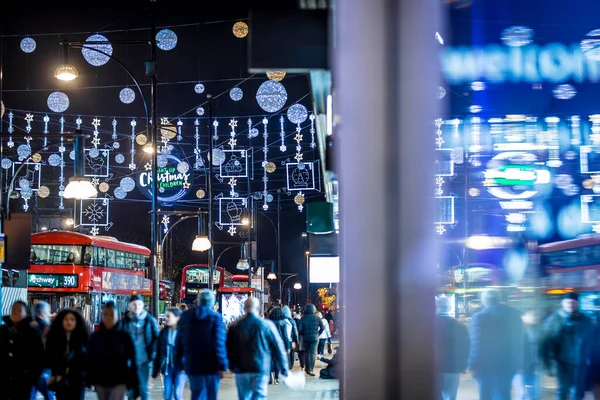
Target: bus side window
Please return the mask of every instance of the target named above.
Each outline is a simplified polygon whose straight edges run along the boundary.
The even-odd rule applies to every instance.
[[[83,264],[87,266],[88,266],[91,264],[92,256],[92,249],[94,249],[90,246],[86,246],[84,252],[84,257]]]
[[[96,266],[104,267],[105,265],[105,249],[103,248],[94,247],[94,251],[95,255],[94,258]]]

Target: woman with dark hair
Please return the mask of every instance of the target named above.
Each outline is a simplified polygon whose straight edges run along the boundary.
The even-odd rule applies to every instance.
[[[292,327],[290,322],[286,318],[284,313],[282,309],[278,307],[273,308],[269,315],[269,318],[275,325],[284,344],[287,353],[289,354],[292,346]],[[272,365],[272,371],[274,374],[274,382],[276,385],[279,384],[279,370],[275,368],[274,362]]]
[[[177,325],[183,312],[178,308],[171,308],[166,313],[165,326],[160,333],[157,342],[157,351],[153,368],[153,379],[157,377],[160,372],[163,376],[164,390],[164,400],[183,400],[183,394],[186,378],[181,365],[176,365],[175,360],[175,348],[177,333]]]
[[[4,325],[0,326],[0,386],[2,393],[0,397],[6,400],[18,400],[29,399],[34,386],[37,382],[43,369],[44,349],[41,337],[31,326],[32,321],[29,308],[25,302],[19,300],[13,304],[10,315],[3,318]]]
[[[64,399],[69,400],[83,399],[85,395],[85,382],[87,366],[87,352],[89,333],[86,322],[81,314],[73,309],[66,309],[59,312],[52,323],[48,336],[46,349],[52,375],[48,381],[49,386],[55,393],[58,400]]]
[[[299,339],[297,327],[296,322],[292,316],[291,309],[286,304],[282,309],[286,320],[290,322],[291,332],[290,330],[291,342],[291,349],[289,353],[289,366],[290,370],[294,367],[295,355],[294,347],[297,349],[299,345]]]

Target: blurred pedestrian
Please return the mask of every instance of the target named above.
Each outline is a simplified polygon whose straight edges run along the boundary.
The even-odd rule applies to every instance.
[[[36,331],[42,340],[45,348],[47,336],[50,329],[51,315],[52,314],[50,305],[44,301],[36,299],[33,309],[33,319],[30,326]],[[44,367],[31,395],[31,400],[35,400],[38,392],[47,400],[51,400],[55,399],[54,393],[48,388],[48,384],[47,382],[51,375],[50,368],[47,367],[48,361],[44,353]]]
[[[302,337],[303,343],[303,348],[306,353],[305,356],[305,372],[310,376],[315,376],[313,371],[315,363],[319,338],[325,329],[322,319],[317,316],[316,311],[316,307],[312,304],[308,304],[305,308],[304,316],[301,319],[298,328],[299,333]]]
[[[292,347],[292,325],[285,317],[283,310],[278,307],[272,309],[269,315],[269,319],[274,323],[276,327],[280,337],[282,339],[286,352],[287,357],[289,360],[289,353]],[[279,370],[273,361],[272,366],[272,370],[273,376],[269,380],[269,384],[274,383],[279,385]]]
[[[288,373],[288,365],[285,347],[276,327],[272,321],[259,318],[260,303],[257,298],[252,297],[245,302],[245,315],[230,326],[227,335],[227,350],[231,371],[235,373],[235,377],[239,400],[261,400],[267,398],[269,376],[274,362],[275,368],[285,377]]]
[[[183,394],[186,378],[185,374],[181,371],[181,365],[176,365],[175,361],[175,357],[177,330],[177,325],[183,312],[178,308],[171,308],[166,313],[165,326],[161,331],[158,338],[156,355],[152,371],[153,378],[156,379],[160,373],[163,377],[164,395],[164,400],[183,400]]]
[[[44,348],[41,337],[31,326],[32,319],[30,315],[30,311],[26,303],[22,301],[17,301],[12,305],[11,314],[2,318],[5,324],[0,326],[0,378],[1,398],[5,400],[20,400],[29,399],[34,387],[40,376],[43,368]]]
[[[184,370],[188,377],[190,384],[192,400],[216,400],[221,380],[228,367],[228,360],[225,346],[226,334],[222,316],[214,311],[215,298],[212,291],[204,290],[198,294],[197,306],[184,313],[179,321],[176,342],[176,357],[175,364]]]
[[[136,368],[138,375],[139,388],[136,397],[131,390],[128,394],[128,398],[132,400],[140,396],[142,400],[149,400],[150,396],[149,386],[150,370],[152,364],[156,353],[156,347],[159,331],[156,319],[144,309],[143,297],[137,294],[131,296],[128,306],[129,311],[125,316],[121,323],[122,329],[131,335],[135,347],[136,353]]]
[[[326,367],[320,370],[320,379],[340,379],[339,372],[339,368],[342,362],[342,352],[341,346],[336,346],[335,353],[331,359],[324,358],[320,356],[317,356],[320,361],[328,365]]]
[[[320,357],[324,355],[325,348],[325,344],[328,343],[331,349],[331,335],[328,322],[323,316],[321,312],[317,312],[317,316],[322,320],[324,328],[325,328],[319,337],[319,341],[318,346],[317,353]],[[332,354],[331,352],[328,354]]]
[[[520,314],[516,309],[505,304],[501,304],[499,291],[494,290],[488,290],[482,293],[483,309],[472,316],[471,324],[471,339],[469,367],[473,376],[477,381],[481,400],[510,400],[513,379],[517,372],[521,370],[523,361],[524,335],[524,329]]]
[[[299,363],[302,370],[306,369],[305,368],[306,354],[304,347],[304,342],[303,342],[301,333],[298,330],[298,344],[296,348],[296,350],[298,357]],[[293,318],[295,319],[297,330],[298,328],[301,320],[302,314],[299,312],[294,312]]]
[[[87,382],[88,387],[94,386],[99,400],[123,400],[128,389],[135,391],[139,390],[138,376],[136,368],[136,357],[134,344],[129,334],[118,327],[119,314],[113,302],[107,302],[103,308],[102,313],[102,319],[99,329],[91,335],[88,348],[89,354]]]
[[[538,399],[540,391],[540,372],[541,368],[540,359],[540,343],[542,331],[540,322],[537,311],[529,310],[522,317],[526,336],[524,354],[524,361],[522,373],[522,385],[523,389],[522,400]]]
[[[289,353],[289,366],[290,370],[293,369],[295,358],[295,352],[294,350],[298,349],[299,340],[297,327],[296,322],[292,317],[291,309],[286,304],[282,309],[285,317],[290,323],[291,328],[292,328],[291,332],[292,344],[291,349]]]
[[[180,309],[182,313],[186,311],[188,311],[188,309],[189,309],[187,304],[183,303],[179,306],[179,310]]]
[[[561,304],[561,309],[552,314],[544,323],[541,353],[544,366],[550,374],[557,377],[559,386],[557,393],[557,399],[562,400],[576,398],[577,384],[586,378],[580,375],[582,371],[580,367],[583,341],[593,326],[591,319],[579,311],[578,294],[572,292],[565,295]]]
[[[469,334],[466,326],[449,315],[451,308],[449,297],[441,296],[436,299],[436,312],[434,332],[435,334],[435,345],[434,352],[436,356],[436,371],[438,375],[438,388],[441,400],[456,400],[458,390],[460,381],[460,374],[465,372],[468,366],[469,352]]]
[[[48,336],[46,348],[51,374],[48,384],[55,394],[58,400],[76,400],[85,398],[85,377],[88,366],[87,362],[89,333],[86,322],[81,314],[74,310],[65,309],[57,314],[51,326]]]

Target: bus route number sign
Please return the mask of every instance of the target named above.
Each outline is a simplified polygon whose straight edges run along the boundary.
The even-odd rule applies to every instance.
[[[78,288],[78,275],[39,274],[30,274],[28,277],[28,287],[51,288]]]

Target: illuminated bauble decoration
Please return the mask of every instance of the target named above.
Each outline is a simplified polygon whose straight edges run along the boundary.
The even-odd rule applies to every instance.
[[[119,97],[122,103],[127,104],[131,104],[135,99],[135,92],[130,88],[123,88],[120,92]]]
[[[113,144],[113,148],[115,149],[119,149],[120,147],[120,143],[118,142],[114,142]]]
[[[219,166],[223,164],[226,159],[226,155],[224,151],[220,149],[213,149],[212,155],[213,155],[212,159],[213,165],[214,166]]]
[[[3,101],[0,101],[0,117],[1,119],[4,115],[5,111],[5,107]]]
[[[563,100],[568,100],[574,98],[577,93],[576,89],[571,85],[569,84],[563,84],[556,86],[553,90],[553,94],[556,99]]]
[[[38,196],[41,198],[47,198],[50,194],[50,189],[46,186],[40,186],[38,190]]]
[[[243,97],[243,93],[242,89],[236,87],[232,89],[231,89],[229,95],[230,93],[230,98],[234,101],[240,101]]]
[[[13,163],[10,159],[7,158],[3,158],[1,161],[1,167],[4,169],[9,169],[12,167]]]
[[[272,162],[267,162],[265,166],[265,169],[267,173],[271,173],[275,172],[276,168],[276,164]]]
[[[480,195],[480,190],[477,188],[470,188],[468,192],[471,197],[476,197]]]
[[[160,132],[162,136],[171,139],[175,138],[177,135],[177,129],[173,124],[169,123],[161,125]]]
[[[159,168],[163,168],[167,166],[168,162],[168,159],[166,155],[160,154],[162,155],[158,155],[157,160],[157,165]]]
[[[126,197],[127,193],[120,187],[116,187],[114,190],[114,196],[118,199],[123,199]]]
[[[260,133],[258,129],[256,128],[252,128],[250,131],[249,136],[250,134],[250,138],[254,138],[258,137]]]
[[[237,21],[233,26],[232,31],[234,36],[238,38],[245,38],[248,34],[249,30],[248,26],[245,22],[241,21]]]
[[[177,44],[178,39],[176,33],[169,29],[161,29],[156,35],[157,47],[164,51],[169,51],[175,48]]]
[[[71,160],[75,160],[75,151],[72,150],[71,152],[70,150],[69,157]]]
[[[177,171],[183,174],[186,174],[189,170],[190,168],[189,163],[186,162],[186,161],[182,161],[178,163],[177,167]]]
[[[586,189],[590,190],[594,187],[594,183],[592,179],[587,179],[582,182],[582,186]]]
[[[286,72],[281,70],[274,70],[272,71],[267,71],[266,74],[268,79],[273,80],[278,82],[282,81],[285,77],[286,76]]]
[[[125,177],[121,179],[120,184],[120,188],[127,192],[127,193],[133,191],[135,187],[135,181],[133,178],[129,177]]]
[[[273,195],[269,193],[268,195],[267,193],[266,199],[268,203],[271,203],[274,199]]]
[[[287,99],[287,93],[284,86],[280,83],[272,80],[269,80],[261,84],[256,94],[256,99],[259,105],[264,111],[272,113],[276,112],[282,109]]]
[[[600,61],[600,29],[596,29],[589,32],[586,36],[586,38],[581,41],[581,49],[585,56],[589,59],[597,61]]]
[[[479,105],[471,105],[469,108],[469,112],[474,113],[474,114],[478,113],[482,111],[482,107]]]
[[[21,194],[22,198],[26,199],[30,199],[31,198],[33,194],[33,190],[29,187],[28,187],[21,189]]]
[[[19,181],[19,186],[21,189],[28,188],[31,186],[30,181],[25,178],[21,178]]]
[[[289,121],[295,124],[299,124],[305,122],[308,117],[308,112],[305,106],[301,104],[294,104],[288,108],[287,112],[287,116]]]
[[[31,147],[25,144],[21,144],[17,149],[17,155],[18,153],[20,159],[22,160],[28,158],[31,154]]]
[[[436,92],[436,98],[439,100],[443,99],[446,95],[446,90],[442,86],[438,86]]]
[[[205,90],[205,86],[201,83],[199,83],[194,86],[194,91],[198,94],[202,94]]]
[[[50,110],[54,112],[61,113],[67,110],[70,104],[68,96],[62,92],[54,92],[49,95],[47,100],[47,104]]]
[[[113,49],[112,45],[109,43],[107,38],[100,34],[96,34],[87,38],[85,42],[108,42],[105,44],[85,44],[82,50],[83,56],[88,63],[94,66],[101,66],[107,63],[112,55]],[[96,49],[107,54],[105,55],[92,49]]]
[[[253,198],[256,200],[261,200],[263,196],[262,192],[255,192]]]
[[[51,154],[48,158],[48,164],[54,167],[60,166],[62,161],[61,162],[61,157],[57,154]]]
[[[305,200],[305,198],[303,194],[297,194],[294,198],[294,200],[295,204],[300,205],[304,204]]]
[[[106,182],[101,182],[98,187],[101,192],[104,193],[108,192],[110,188],[109,184]]]
[[[202,116],[205,114],[205,111],[203,107],[198,107],[196,110],[197,115]]]
[[[508,46],[515,47],[519,47],[524,46],[529,44],[533,41],[533,37],[534,33],[532,29],[524,26],[512,26],[502,31],[501,35],[501,39],[504,44]]]
[[[115,160],[118,164],[122,164],[125,160],[125,158],[123,154],[118,154],[115,156]]]
[[[206,194],[204,190],[200,189],[196,191],[196,196],[198,199],[202,199],[204,198]]]
[[[32,161],[36,163],[39,163],[41,161],[42,157],[39,153],[34,153],[31,157]]]
[[[146,144],[148,141],[148,139],[146,135],[142,134],[138,134],[136,137],[136,142],[137,144],[142,146]]]
[[[95,158],[99,157],[100,153],[98,149],[96,148],[90,148],[88,155],[89,153],[90,157]]]
[[[23,52],[28,53],[32,53],[36,48],[36,42],[33,38],[29,37],[24,37],[20,43],[20,47]]]

